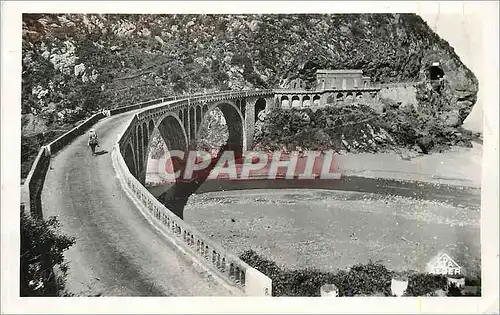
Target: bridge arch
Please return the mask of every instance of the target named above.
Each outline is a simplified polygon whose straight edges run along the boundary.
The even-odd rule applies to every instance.
[[[320,96],[318,95],[314,95],[313,99],[313,103],[315,106],[319,106],[320,104]]]
[[[290,105],[289,99],[287,95],[286,97],[285,95],[281,97],[281,106],[284,107],[289,107]]]
[[[261,111],[265,111],[267,108],[267,103],[265,99],[263,98],[258,98],[255,104],[255,123],[259,119],[258,116]]]
[[[241,156],[245,148],[245,144],[246,138],[244,130],[244,120],[243,115],[239,108],[231,101],[225,100],[213,104],[209,106],[207,111],[204,115],[200,126],[204,126],[199,128],[197,133],[196,140],[198,140],[201,135],[201,130],[206,126],[208,115],[213,109],[218,108],[221,110],[224,116],[228,130],[229,135],[227,141],[227,143],[224,149],[234,151],[235,156]]]
[[[302,105],[303,107],[307,107],[311,106],[311,101],[310,96],[307,95],[303,97]]]
[[[165,114],[158,120],[155,128],[157,128],[166,145],[169,150],[175,150],[186,151],[188,147],[188,139],[187,134],[182,121],[176,113],[172,112],[169,112]]]
[[[245,116],[247,103],[246,99],[242,99],[240,104],[241,106],[239,107],[241,115],[244,119]]]
[[[136,130],[137,138],[137,158],[137,165],[140,166],[144,165],[143,160],[144,147],[143,146],[143,139],[142,124],[139,123]],[[139,176],[141,175],[143,167],[139,167],[138,170]]]
[[[187,131],[189,127],[189,113],[188,108],[184,108],[183,111],[183,123],[184,129],[187,136]]]
[[[132,145],[129,141],[129,143],[127,143],[125,150],[124,159],[127,166],[129,170],[133,176],[136,176],[136,171],[137,171],[134,151],[132,147]]]
[[[149,134],[147,121],[142,124],[142,128],[143,136],[142,135],[143,142],[141,143],[142,149],[142,154],[141,158],[144,159],[144,162],[147,163],[148,155],[148,150]]]
[[[195,132],[199,129],[201,125],[202,115],[202,110],[201,105],[197,105],[199,106],[196,106],[196,117],[195,122],[196,120],[196,125]]]
[[[154,130],[155,125],[153,120],[151,119],[149,122],[148,127],[149,135],[151,136]]]

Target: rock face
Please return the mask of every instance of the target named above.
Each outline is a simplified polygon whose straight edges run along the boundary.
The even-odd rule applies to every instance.
[[[316,69],[361,69],[376,82],[386,83],[418,80],[425,76],[426,69],[435,62],[439,62],[455,98],[454,107],[459,108],[462,121],[474,103],[478,87],[477,79],[463,64],[448,43],[437,36],[418,15],[411,14],[255,15],[67,15],[27,14],[23,16],[23,113],[32,112],[32,108],[43,110],[44,106],[52,102],[63,107],[80,106],[110,107],[153,98],[175,92],[186,92],[198,90],[255,87],[276,87],[281,82],[298,77],[312,88]],[[49,92],[35,99],[30,95],[36,87]]]
[[[367,105],[350,103],[337,108],[331,107],[325,107],[314,112],[310,109],[274,109],[269,112],[267,120],[258,124],[258,130],[255,134],[254,142],[259,150],[275,150],[280,149],[291,151],[301,148],[305,150],[334,150],[338,152],[380,152],[392,149],[398,145],[391,135],[384,129],[386,125],[382,123],[383,118],[377,114]]]
[[[449,101],[449,109],[455,109],[459,111],[459,115],[460,125],[471,112],[473,106],[476,102],[478,89],[478,81],[472,71],[463,65],[463,64],[453,51],[448,45],[448,49],[439,49],[438,45],[434,45],[433,50],[427,53],[422,60],[423,65],[429,67],[434,63],[439,63],[439,67],[443,70],[445,76],[444,80],[450,96]],[[422,79],[426,78],[426,69],[424,66],[419,76]]]

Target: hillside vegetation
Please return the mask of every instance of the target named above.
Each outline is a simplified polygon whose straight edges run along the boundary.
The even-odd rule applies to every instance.
[[[285,85],[298,76],[306,81],[308,88],[312,88],[316,69],[361,69],[376,82],[415,81],[424,77],[425,70],[432,62],[439,61],[446,75],[448,99],[445,108],[459,110],[460,122],[467,116],[476,100],[478,82],[470,70],[465,67],[448,43],[437,36],[418,15],[411,14],[297,15],[138,15],[24,14],[23,18],[22,69],[22,131],[23,143],[31,140],[30,147],[35,153],[40,143],[36,139],[44,138],[36,135],[56,130],[66,130],[92,113],[103,108],[111,108],[178,93],[249,88],[271,88]],[[29,167],[29,155],[23,152],[23,177]]]

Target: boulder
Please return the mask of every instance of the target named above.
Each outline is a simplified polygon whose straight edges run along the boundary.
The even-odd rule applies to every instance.
[[[267,115],[268,114],[264,111],[260,111],[257,116],[258,116],[258,120],[259,122],[263,122],[265,119]]]
[[[427,154],[429,151],[434,145],[434,141],[431,136],[426,135],[418,138],[417,143],[421,150],[424,154]]]
[[[309,115],[307,113],[303,112],[301,114],[301,121],[302,121],[306,123],[310,123],[311,119]]]
[[[349,151],[350,151],[351,147],[349,144],[346,140],[342,140],[342,142],[345,148]]]
[[[444,125],[450,127],[456,127],[460,126],[461,122],[459,110],[453,110],[444,113],[440,115],[440,117],[443,121]]]
[[[402,148],[400,151],[400,155],[403,160],[410,160],[419,156],[419,154],[413,151],[406,148]]]

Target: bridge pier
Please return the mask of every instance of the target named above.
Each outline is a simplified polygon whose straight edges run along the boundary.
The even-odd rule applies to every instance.
[[[242,100],[246,103],[245,110],[244,120],[245,128],[245,140],[243,146],[243,150],[244,152],[253,148],[253,139],[255,131],[255,107],[254,105],[257,99],[252,98]]]

